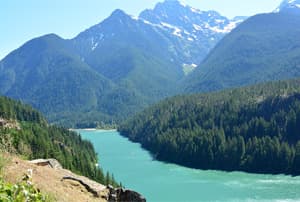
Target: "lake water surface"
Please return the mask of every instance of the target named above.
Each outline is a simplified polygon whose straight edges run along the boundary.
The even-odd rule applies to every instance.
[[[205,171],[187,168],[173,164],[169,164],[154,160],[148,152],[141,148],[139,144],[133,143],[121,136],[115,131],[92,131],[78,130],[84,139],[90,140],[93,144],[99,156],[100,163],[104,171],[108,171],[113,173],[115,178],[123,184],[127,188],[135,190],[142,194],[150,202],[239,202],[243,201],[250,202],[291,202],[300,201],[300,177],[295,177],[280,175],[267,175],[249,174],[241,172],[231,172],[231,173],[216,171]]]

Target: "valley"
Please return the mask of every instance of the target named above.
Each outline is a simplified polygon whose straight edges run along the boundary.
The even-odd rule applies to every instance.
[[[99,6],[112,11],[91,26],[77,31],[75,35],[66,38],[52,32],[37,34],[0,60],[0,202],[5,197],[14,202],[20,196],[26,201],[53,201],[73,200],[68,196],[78,193],[79,200],[128,201],[244,201],[264,202],[283,201],[300,201],[300,167],[300,0],[285,0],[267,12],[235,16],[234,11],[229,18],[213,9],[202,10],[177,0],[155,1],[153,5],[131,15],[127,8],[134,5],[112,6],[108,1]],[[95,6],[88,5],[80,6],[80,17],[97,16],[101,12],[96,7],[100,2],[94,2]],[[64,24],[65,31],[80,24],[79,20]],[[7,32],[12,32],[11,27],[21,31],[22,26],[4,24]],[[224,8],[237,8],[236,4],[228,1]],[[35,3],[30,11],[34,15],[44,7],[35,8]],[[33,182],[26,169],[38,175]],[[30,22],[40,22],[44,18],[35,16]],[[263,5],[253,0],[253,8]],[[57,23],[41,22],[41,27]],[[59,169],[54,168],[49,161],[59,164]],[[39,30],[39,26],[28,26],[33,31]],[[69,18],[63,15],[60,20],[66,23]],[[2,32],[8,41],[13,38]],[[78,2],[67,8],[73,10]],[[47,188],[47,180],[53,184]],[[41,162],[34,165],[30,160]],[[11,5],[10,9],[15,11],[16,7]],[[72,15],[67,9],[65,15]]]

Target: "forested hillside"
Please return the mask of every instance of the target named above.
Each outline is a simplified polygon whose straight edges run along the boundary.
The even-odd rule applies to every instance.
[[[146,110],[124,123],[119,128],[121,134],[136,142],[140,142],[144,148],[149,149],[157,159],[176,163],[194,168],[207,169],[217,169],[229,171],[238,170],[259,173],[282,173],[300,175],[300,79],[296,80],[275,82],[244,88],[229,90],[207,94],[202,94],[186,96],[179,96],[168,99]]]
[[[117,185],[111,177],[107,178],[103,173],[102,170],[95,166],[97,162],[97,156],[91,143],[81,139],[80,135],[76,133],[60,127],[50,125],[46,122],[44,117],[37,111],[33,109],[29,106],[5,97],[0,97],[0,151],[8,152],[24,156],[24,157],[29,159],[44,158],[55,158],[62,164],[64,168],[69,169],[79,174],[84,175],[104,184],[108,182],[112,184]]]

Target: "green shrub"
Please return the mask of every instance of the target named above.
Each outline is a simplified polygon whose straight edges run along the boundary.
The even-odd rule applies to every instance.
[[[22,181],[15,184],[12,184],[4,182],[3,179],[0,179],[0,201],[7,202],[40,202],[49,201],[45,195],[41,194],[39,190],[34,187],[30,179],[25,179],[25,177]]]

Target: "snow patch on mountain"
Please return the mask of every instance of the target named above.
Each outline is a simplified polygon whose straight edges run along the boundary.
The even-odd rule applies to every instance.
[[[131,15],[129,16],[134,20],[138,21],[140,19],[138,17]]]
[[[186,7],[187,7],[187,4],[184,3],[180,1],[178,1],[181,6]]]
[[[104,36],[101,32],[100,34],[96,35],[96,37],[92,37],[90,38],[91,44],[91,50],[93,51],[98,47],[99,43],[103,40]]]
[[[192,11],[191,12],[199,14],[202,14],[203,12],[201,10],[191,7],[188,8]]]
[[[198,31],[203,30],[201,26],[194,24],[193,25],[194,29]]]
[[[139,18],[144,20],[149,24],[156,26],[160,26],[165,29],[169,30],[170,33],[178,37],[183,38],[188,41],[198,40],[203,40],[203,37],[207,37],[208,41],[212,37],[215,39],[220,38],[231,31],[233,29],[240,23],[244,20],[241,19],[237,20],[235,19],[231,20],[221,15],[215,11],[203,11],[189,6],[179,1],[170,0],[166,0],[165,2],[157,4],[154,9],[148,9],[144,11],[140,14]]]

